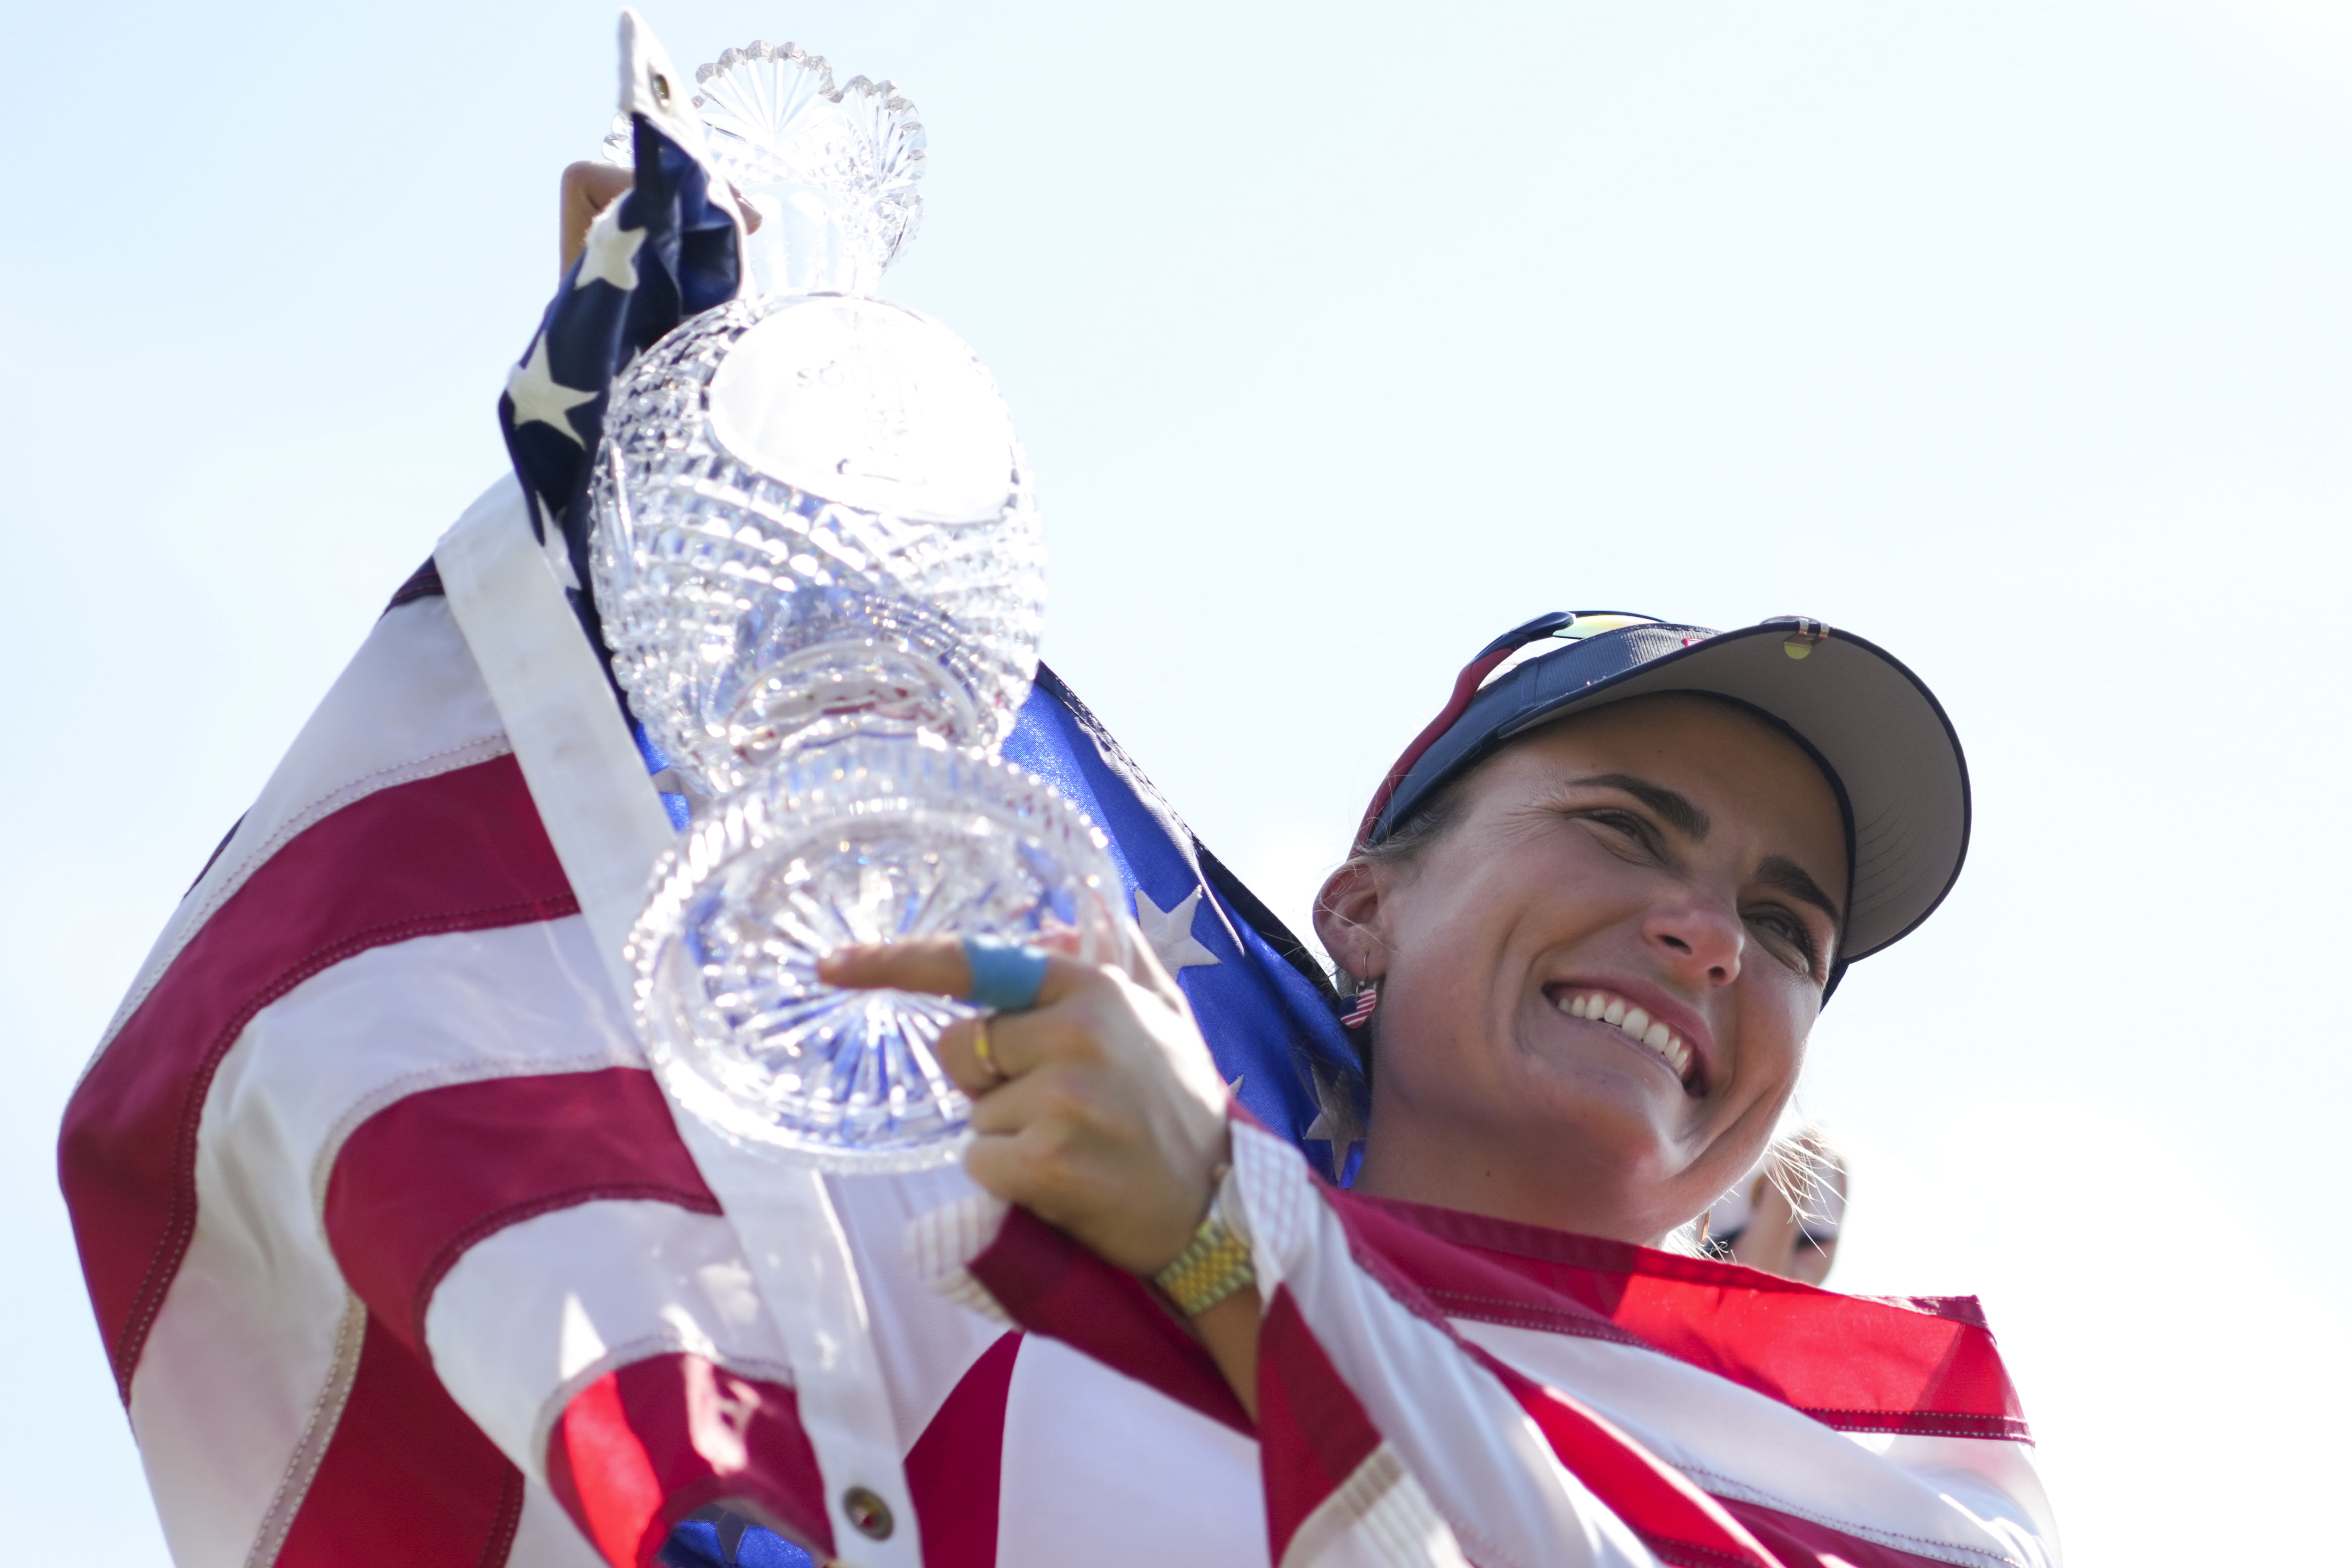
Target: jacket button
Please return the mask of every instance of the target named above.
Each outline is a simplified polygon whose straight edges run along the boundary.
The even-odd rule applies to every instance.
[[[845,1492],[842,1499],[843,1511],[855,1528],[868,1538],[877,1541],[887,1540],[894,1531],[894,1521],[890,1509],[882,1498],[869,1489],[854,1485]]]

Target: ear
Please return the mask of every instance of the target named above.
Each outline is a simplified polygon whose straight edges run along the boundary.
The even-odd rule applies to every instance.
[[[1327,951],[1346,973],[1362,982],[1380,978],[1387,966],[1387,946],[1380,929],[1381,907],[1388,878],[1381,868],[1360,859],[1351,859],[1326,879],[1314,906],[1314,926]]]

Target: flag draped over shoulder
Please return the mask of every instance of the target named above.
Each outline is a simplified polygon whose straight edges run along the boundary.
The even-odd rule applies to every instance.
[[[840,1475],[778,1326],[796,1303],[762,1296],[739,1237],[648,1069],[483,670],[429,569],[400,592],[159,938],[67,1110],[59,1166],[96,1315],[174,1558],[184,1568],[449,1568],[798,1560],[798,1548],[855,1563],[915,1537],[938,1568],[1054,1564],[1741,1564],[1748,1568],[2040,1568],[2056,1557],[2015,1396],[1972,1302],[1855,1301],[1725,1265],[1344,1194],[1326,1181],[1354,1140],[1361,1083],[1330,996],[1290,935],[1199,844],[1068,688],[1044,672],[1005,754],[1053,779],[1106,829],[1139,926],[1185,991],[1243,1108],[1218,1210],[1249,1244],[1266,1301],[1255,1425],[1186,1330],[1144,1287],[950,1170],[829,1184],[867,1312],[914,1521],[841,1509]],[[658,53],[637,40],[624,56],[624,101],[636,116],[637,187],[601,217],[499,403],[517,468],[460,523],[537,538],[586,628],[584,476],[612,375],[678,319],[734,292],[734,214],[705,176]]]

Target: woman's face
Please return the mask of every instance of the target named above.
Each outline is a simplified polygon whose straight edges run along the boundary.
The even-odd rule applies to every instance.
[[[1597,708],[1514,744],[1473,773],[1453,823],[1407,864],[1352,864],[1327,883],[1317,925],[1337,957],[1355,975],[1381,977],[1372,1113],[1359,1189],[1647,1244],[1696,1214],[1744,1174],[1765,1144],[1794,1084],[1831,964],[1848,875],[1840,808],[1820,768],[1787,737],[1742,709],[1700,697],[1664,695]]]

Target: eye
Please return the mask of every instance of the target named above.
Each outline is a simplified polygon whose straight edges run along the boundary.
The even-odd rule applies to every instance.
[[[1660,852],[1661,845],[1656,830],[1648,821],[1636,813],[1618,809],[1584,809],[1570,815],[1601,827],[1642,851],[1645,856],[1654,858]]]
[[[1752,911],[1748,917],[1750,923],[1769,935],[1801,956],[1803,968],[1809,973],[1815,972],[1819,963],[1819,947],[1811,926],[1796,915],[1777,905]]]

